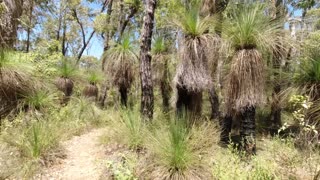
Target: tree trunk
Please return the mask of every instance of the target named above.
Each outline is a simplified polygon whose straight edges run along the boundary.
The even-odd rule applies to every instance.
[[[124,86],[120,86],[119,89],[121,100],[121,104],[123,107],[127,107],[128,93],[128,88]]]
[[[241,114],[241,124],[240,135],[243,142],[243,147],[245,151],[249,154],[255,154],[256,150],[255,129],[255,107],[246,107]]]
[[[141,36],[140,55],[140,69],[141,89],[142,93],[141,98],[141,113],[143,118],[148,118],[150,121],[153,117],[154,100],[153,89],[152,77],[151,66],[151,58],[152,58],[150,53],[151,49],[151,43],[154,24],[154,16],[156,5],[156,0],[146,0],[145,10],[145,14],[142,32]]]
[[[112,36],[112,32],[110,29],[107,33],[107,34],[104,41],[104,53],[108,51],[110,47],[109,42]],[[107,24],[111,23],[110,22],[111,16],[113,9],[112,10],[113,6],[113,0],[110,0],[108,6],[107,11],[107,15],[109,16],[107,20]],[[105,64],[106,60],[107,59],[103,58],[102,63],[102,71],[104,71]]]
[[[168,112],[169,110],[170,102],[169,104],[170,99],[171,89],[170,85],[168,81],[169,77],[168,60],[169,59],[165,59],[164,65],[164,69],[163,76],[161,80],[160,85],[161,92],[163,104],[163,110],[164,112]]]
[[[281,78],[279,72],[281,69],[281,47],[277,47],[277,50],[273,51],[272,57],[273,65],[274,71],[275,69],[274,76],[274,85],[272,95],[271,112],[270,116],[271,128],[272,126],[271,133],[273,134],[277,133],[278,130],[281,126],[281,114],[280,97],[281,87],[280,82]],[[273,20],[279,20],[281,13],[280,8],[282,4],[282,0],[272,0],[273,10],[271,14]]]
[[[210,96],[209,95],[211,106],[211,120],[218,119],[220,115],[219,108],[219,98],[215,88],[213,87],[212,87],[209,92]]]
[[[30,0],[29,9],[29,23],[27,29],[27,37],[26,52],[28,53],[30,49],[30,37],[31,33],[32,21],[33,5],[33,0]]]
[[[178,95],[176,104],[177,114],[180,117],[184,117],[182,116],[185,112],[186,114],[188,119],[189,119],[192,121],[194,120],[201,115],[202,97],[202,92],[191,92],[187,90],[187,89],[183,87],[177,86]],[[194,122],[190,122],[188,123],[193,124]]]
[[[0,19],[1,20],[0,27],[0,47],[3,48],[13,48],[16,40],[17,34],[17,29],[19,21],[18,19],[19,19],[22,14],[23,7],[22,9],[23,1],[21,0],[5,0],[3,1],[6,7],[5,11],[2,15]]]
[[[228,144],[229,142],[229,136],[231,132],[232,126],[232,117],[233,119],[232,115],[226,114],[222,120],[220,121],[221,131],[220,138],[220,142],[224,144]]]

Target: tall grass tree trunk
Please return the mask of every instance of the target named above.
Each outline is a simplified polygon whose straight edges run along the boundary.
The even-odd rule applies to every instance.
[[[125,86],[121,85],[119,88],[119,90],[121,101],[121,106],[126,108],[127,107],[128,95],[128,88]]]
[[[255,131],[256,127],[255,122],[255,109],[257,109],[253,106],[247,106],[241,113],[241,117],[240,136],[243,141],[244,150],[249,154],[255,154],[256,152],[256,136]]]
[[[148,118],[150,121],[153,117],[154,100],[153,89],[152,77],[151,66],[151,59],[152,57],[150,52],[151,50],[151,41],[153,32],[154,22],[154,16],[156,5],[156,0],[146,0],[145,9],[145,13],[142,32],[140,49],[141,47],[140,56],[140,69],[141,89],[142,93],[141,98],[141,113],[143,118]]]
[[[202,91],[189,91],[187,88],[177,85],[177,97],[176,108],[178,117],[183,117],[184,113],[186,113],[187,117],[191,120],[193,120],[201,115],[202,105]],[[191,121],[193,122],[187,122],[191,124],[195,123],[193,121]]]

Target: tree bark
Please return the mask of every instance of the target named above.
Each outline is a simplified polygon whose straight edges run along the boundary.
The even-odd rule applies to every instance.
[[[29,9],[29,23],[27,29],[27,37],[26,52],[28,53],[30,49],[30,41],[31,31],[32,21],[33,5],[33,0],[31,0],[29,6],[30,6]]]
[[[109,50],[110,47],[109,42],[112,36],[112,32],[110,29],[107,33],[107,34],[104,40],[104,53]],[[111,16],[113,9],[112,10],[113,6],[113,0],[110,0],[107,8],[107,15],[109,16],[106,23],[109,24],[110,22]],[[103,57],[102,64],[102,71],[104,71],[104,68],[106,59],[104,58]]]
[[[232,115],[226,114],[222,120],[220,121],[221,131],[220,138],[220,142],[224,144],[228,144],[229,142],[229,136],[231,132],[232,126],[232,117],[233,119]]]
[[[220,102],[219,104],[219,97],[217,93],[215,88],[213,87],[212,87],[209,92],[210,96],[209,95],[211,106],[211,116],[210,118],[211,120],[218,119],[220,115],[219,106]]]
[[[122,107],[127,107],[128,93],[128,88],[124,86],[120,86],[119,89],[120,94],[121,102]]]
[[[0,19],[1,20],[0,27],[0,47],[3,48],[13,48],[16,40],[17,34],[17,29],[19,22],[18,20],[22,14],[23,7],[23,0],[5,0],[3,1],[6,7],[6,11],[3,14]]]
[[[271,112],[270,117],[271,126],[272,128],[270,133],[275,134],[281,126],[281,119],[280,92],[281,92],[280,77],[279,71],[281,70],[281,56],[280,51],[282,50],[281,47],[277,47],[277,48],[273,53],[272,55],[273,67],[275,71],[274,74],[274,85],[272,95]],[[273,10],[271,15],[273,20],[279,20],[279,19],[281,15],[280,7],[282,4],[282,0],[274,0],[272,1],[273,9],[275,10]]]
[[[162,97],[163,105],[163,110],[164,112],[168,112],[169,110],[170,102],[169,104],[170,98],[171,88],[169,83],[168,81],[169,77],[168,60],[169,59],[165,59],[164,65],[164,69],[163,76],[160,83],[160,88]]]
[[[156,0],[146,0],[145,11],[144,21],[143,26],[141,38],[140,51],[140,69],[141,89],[142,93],[141,98],[141,113],[143,118],[146,118],[150,120],[153,118],[154,99],[153,90],[152,76],[151,67],[151,43],[154,24],[154,16],[156,5]]]
[[[255,154],[256,150],[256,140],[255,127],[256,129],[255,120],[255,107],[246,107],[241,113],[241,124],[240,135],[243,142],[243,147],[245,151],[249,154]]]

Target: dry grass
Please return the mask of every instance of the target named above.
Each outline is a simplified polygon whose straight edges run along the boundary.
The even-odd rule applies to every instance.
[[[13,53],[9,52],[5,52],[1,49],[0,56],[0,99],[2,103],[0,106],[0,116],[6,115],[17,107],[18,101],[29,94],[33,88],[33,82],[31,79],[31,73],[27,70],[29,70],[27,66],[23,64],[17,56]]]
[[[229,111],[240,111],[247,107],[256,106],[261,104],[265,102],[264,87],[264,81],[265,79],[264,74],[264,70],[265,66],[263,61],[262,56],[256,49],[245,49],[237,52],[233,58],[230,73],[227,80],[226,96],[226,106]]]

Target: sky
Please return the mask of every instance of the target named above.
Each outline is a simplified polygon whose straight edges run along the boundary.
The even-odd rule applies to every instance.
[[[103,53],[103,39],[98,37],[98,36],[96,33],[91,40],[90,44],[89,45],[85,51],[83,55],[87,55],[97,57],[99,60]],[[96,11],[100,11],[101,7],[101,3],[90,3],[87,5],[92,8],[96,10]],[[294,16],[301,16],[302,12],[301,10],[295,10],[294,12]],[[26,39],[26,33],[21,33],[19,39]],[[92,30],[92,27],[89,32],[89,34]],[[38,31],[37,29],[36,31]],[[289,9],[290,11],[290,8]]]

